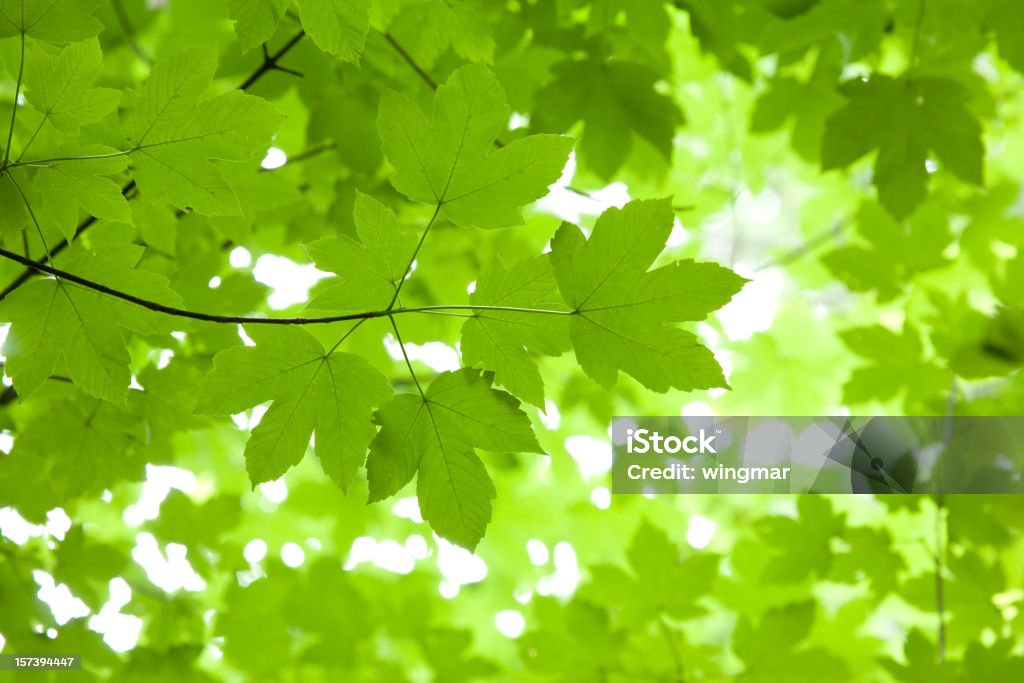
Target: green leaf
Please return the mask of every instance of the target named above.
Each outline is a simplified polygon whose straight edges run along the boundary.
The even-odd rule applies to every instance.
[[[762,580],[770,583],[799,584],[813,576],[824,577],[830,568],[833,557],[830,546],[831,539],[842,534],[845,525],[843,515],[834,512],[827,499],[817,496],[799,496],[797,504],[799,519],[781,516],[762,517],[754,523],[757,531],[775,551],[770,561],[765,565]]]
[[[645,140],[668,164],[672,154],[672,139],[676,129],[683,123],[683,115],[672,98],[657,91],[654,84],[661,78],[655,71],[643,65],[617,61],[607,64],[594,60],[561,62],[553,68],[555,79],[537,95],[537,109],[533,126],[537,131],[566,132],[578,121],[584,121],[579,150],[583,162],[601,178],[610,179],[626,161],[635,139]]]
[[[432,118],[428,121],[417,105],[399,93],[387,92],[382,98],[378,121],[378,129],[386,155],[396,171],[391,180],[394,187],[414,201],[439,207],[440,214],[458,225],[466,227],[499,228],[521,224],[518,208],[541,197],[561,174],[571,147],[571,140],[560,136],[540,135],[524,137],[494,151],[493,142],[505,126],[510,113],[501,86],[487,68],[477,64],[459,68],[435,94]]]
[[[141,190],[167,199],[180,209],[191,208],[200,213],[213,215],[238,214],[241,210],[236,195],[215,162],[252,160],[266,151],[283,115],[263,99],[235,90],[205,101],[199,98],[209,85],[216,68],[216,51],[211,47],[187,49],[157,63],[144,86],[128,98],[122,125],[133,150],[134,176]]]
[[[483,463],[473,450],[543,452],[536,440],[528,419],[512,396],[495,389],[474,369],[442,373],[430,384],[424,395],[399,394],[381,408],[376,419],[381,428],[371,445],[367,465],[371,502],[394,495],[418,473],[417,492],[422,516],[440,536],[471,550],[479,543],[491,518],[491,503],[496,493]]]
[[[20,429],[20,437],[8,457],[0,458],[0,506],[14,505],[24,516],[34,520],[45,519],[48,511],[83,497],[94,496],[124,480],[139,481],[145,477],[145,465],[151,454],[146,452],[146,426],[132,414],[111,403],[79,394],[76,398],[48,403],[46,411],[36,414]]]
[[[391,23],[389,30],[414,57],[417,61],[427,66],[432,66],[449,47],[462,59],[471,62],[492,63],[496,47],[493,26],[487,19],[484,0],[405,0],[403,10]]]
[[[663,248],[672,229],[673,217],[670,199],[629,202],[623,209],[610,208],[599,217],[589,240],[572,224],[563,224],[552,243],[551,259],[563,301],[576,313],[570,321],[570,333],[576,356],[584,372],[604,387],[614,386],[620,369],[659,393],[674,388],[686,390],[727,386],[722,372],[712,353],[698,342],[696,336],[671,325],[676,322],[702,320],[712,311],[726,304],[746,280],[717,264],[679,261],[651,271],[647,270]]]
[[[60,231],[69,242],[73,239],[80,221],[80,210],[84,210],[88,215],[103,219],[129,224],[133,222],[132,212],[119,184],[108,177],[124,172],[128,159],[124,156],[114,156],[109,158],[78,160],[66,163],[53,163],[36,171],[31,185],[35,198],[32,202],[33,212],[43,227],[51,227]],[[111,148],[94,146],[78,150],[83,155],[103,155],[117,152]],[[62,201],[54,201],[53,197],[61,197]]]
[[[946,266],[949,262],[944,253],[953,238],[948,226],[947,213],[935,205],[924,205],[906,222],[896,222],[880,205],[865,202],[856,214],[856,230],[866,241],[866,245],[846,245],[825,253],[821,259],[837,278],[853,291],[876,291],[879,301],[888,301],[898,296],[920,273]]]
[[[245,52],[264,43],[272,37],[290,4],[290,0],[228,0],[228,7],[229,15],[235,23],[235,29],[241,48]]]
[[[307,251],[318,268],[338,275],[308,305],[309,309],[331,311],[365,311],[382,310],[388,307],[414,255],[417,241],[414,235],[402,231],[394,212],[370,196],[356,192],[354,219],[360,242],[344,235],[334,235],[322,238],[307,247]]]
[[[343,61],[358,63],[363,50],[366,36],[369,29],[369,12],[370,0],[298,0],[300,15],[303,27],[310,36],[317,47]]]
[[[745,619],[739,623],[733,638],[733,648],[738,656],[756,672],[759,666],[766,660],[786,658],[792,654],[792,650],[809,635],[814,619],[815,606],[812,601],[789,604],[782,608],[770,610],[765,614],[757,628]],[[772,634],[770,639],[761,637],[765,634]]]
[[[1024,17],[1021,13],[1019,5],[1013,0],[989,0],[988,4],[989,12],[988,18],[990,25],[994,31],[1000,56],[1020,72],[1024,72]]]
[[[361,357],[341,352],[327,352],[321,343],[303,329],[293,326],[248,325],[246,332],[257,344],[253,347],[234,347],[221,352],[214,358],[214,369],[203,382],[197,412],[201,414],[222,415],[237,413],[267,401],[274,401],[253,431],[245,449],[246,468],[253,485],[276,479],[302,459],[315,430],[316,436],[316,453],[324,470],[339,487],[345,490],[364,461],[367,447],[375,432],[370,420],[373,408],[385,402],[391,395],[390,385],[382,374]]]
[[[56,56],[39,49],[33,50],[26,61],[26,98],[55,128],[68,135],[78,135],[81,125],[98,121],[116,108],[121,98],[120,92],[115,89],[90,87],[100,73],[102,65],[102,53],[97,39],[70,44]]]
[[[950,382],[950,373],[923,358],[924,348],[919,334],[912,324],[906,323],[901,332],[897,333],[879,325],[847,329],[840,333],[840,337],[850,350],[871,363],[854,369],[844,387],[843,400],[852,403],[862,403],[875,399],[885,401],[905,394],[908,401],[922,402],[944,395],[948,390]]]
[[[926,164],[931,156],[964,181],[980,185],[983,181],[983,162],[984,149],[979,121],[964,105],[970,94],[962,85],[948,78],[894,78],[882,75],[874,75],[870,78],[849,82],[839,90],[850,101],[827,119],[822,151],[822,169],[827,170],[845,167],[872,151],[877,150],[873,182],[878,190],[879,201],[897,218],[907,217],[927,195],[928,175]]]
[[[539,407],[544,408],[544,385],[537,364],[530,355],[530,351],[547,355],[559,355],[570,348],[567,316],[522,312],[476,310],[463,326],[461,351],[465,364],[477,364],[495,373],[495,381],[503,386],[512,394]],[[548,256],[526,258],[507,270],[498,262],[482,274],[470,299],[472,305],[534,308],[565,311],[565,307],[559,299]]]
[[[91,15],[106,0],[0,0],[0,39],[21,34],[37,39],[57,42],[82,40],[93,36],[103,29],[103,24]]]
[[[2,314],[13,323],[3,348],[8,358],[5,370],[21,397],[28,396],[53,374],[60,360],[72,381],[90,395],[124,405],[130,380],[128,351],[122,329],[133,330],[143,334],[154,334],[175,329],[168,318],[70,282],[55,278],[33,280],[18,289],[0,304]],[[102,252],[92,253],[78,247],[62,266],[82,277],[140,297],[170,305],[180,305],[180,299],[168,286],[168,281],[162,275],[135,268],[145,249],[134,245],[117,244],[106,246]]]

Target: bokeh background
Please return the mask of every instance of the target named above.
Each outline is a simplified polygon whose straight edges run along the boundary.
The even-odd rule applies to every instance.
[[[1024,501],[1018,496],[611,496],[609,427],[612,415],[1014,415],[1024,407],[1024,253],[1020,178],[1024,177],[1024,11],[1015,0],[678,0],[373,0],[79,0],[95,10],[103,59],[97,85],[124,90],[143,83],[153,62],[188,46],[216,44],[220,59],[212,92],[245,85],[286,114],[269,150],[234,179],[243,213],[213,218],[137,197],[134,226],[100,219],[81,238],[93,248],[130,240],[146,246],[145,267],[165,274],[190,310],[296,316],[324,283],[302,246],[328,234],[351,234],[356,189],[388,203],[408,227],[423,226],[430,214],[393,191],[374,122],[382,91],[396,89],[429,110],[434,88],[463,63],[482,62],[498,75],[512,109],[504,141],[535,132],[568,133],[578,141],[561,179],[513,231],[470,231],[439,224],[402,295],[418,305],[464,302],[486,264],[543,252],[563,219],[589,229],[602,211],[633,199],[672,196],[677,220],[660,263],[685,258],[719,262],[751,280],[728,305],[694,328],[725,369],[730,389],[655,394],[623,374],[612,392],[587,379],[571,354],[540,360],[548,397],[543,411],[525,405],[546,454],[484,454],[498,493],[488,534],[473,554],[439,539],[420,518],[413,488],[369,506],[364,476],[343,494],[310,456],[279,480],[251,489],[241,452],[264,406],[221,421],[192,415],[198,386],[216,351],[241,343],[237,327],[199,324],[167,335],[131,337],[133,385],[126,408],[105,403],[56,378],[28,398],[9,387],[0,400],[0,653],[82,653],[84,671],[31,678],[144,681],[721,681],[1024,681]],[[426,314],[402,320],[407,349],[421,376],[460,367],[458,318]],[[369,13],[364,46],[354,54],[328,54],[301,31],[318,6]],[[391,329],[382,322],[362,326],[350,345],[409,391],[409,377]],[[19,37],[0,31],[0,121],[8,121],[18,83]],[[89,438],[88,486],[37,464],[70,448],[73,437]],[[117,139],[117,114],[82,129],[99,141]],[[4,261],[0,284],[16,281],[24,267]],[[0,0],[0,11],[14,17],[20,2]],[[28,253],[41,255],[38,235],[28,232]],[[5,247],[21,252],[21,239],[5,232]]]

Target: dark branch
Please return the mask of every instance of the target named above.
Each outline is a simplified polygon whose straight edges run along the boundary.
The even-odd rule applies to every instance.
[[[152,311],[183,318],[215,323],[292,325],[321,324],[386,317],[391,314],[451,310],[501,311],[561,315],[572,315],[570,311],[499,306],[441,305],[379,310],[323,317],[301,317],[273,318],[211,314],[186,310],[139,297],[46,264],[35,262],[0,246],[0,256],[19,263],[29,268],[133,304]]]
[[[303,30],[301,30],[275,53],[270,54],[264,45],[264,57],[263,61],[257,69],[237,88],[245,91],[269,71],[281,69],[278,65],[278,61],[286,54],[302,39],[305,34]]]

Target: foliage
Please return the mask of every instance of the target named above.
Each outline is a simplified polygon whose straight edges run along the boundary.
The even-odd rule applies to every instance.
[[[1014,0],[677,0],[295,0],[0,0],[0,307],[5,387],[0,394],[0,647],[3,653],[80,653],[89,680],[602,681],[1012,681],[1024,679],[1024,502],[1010,497],[611,497],[607,484],[607,425],[612,414],[1019,414],[1024,406],[1020,179],[1024,173],[1024,23]]]

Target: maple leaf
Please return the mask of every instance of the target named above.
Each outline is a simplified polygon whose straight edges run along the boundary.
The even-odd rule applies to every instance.
[[[283,115],[263,99],[235,90],[204,101],[200,97],[209,85],[216,69],[216,50],[210,46],[184,50],[156,63],[145,85],[129,97],[122,120],[124,129],[133,150],[134,176],[140,188],[165,197],[180,209],[190,208],[205,214],[239,214],[240,207],[234,191],[214,161],[247,161],[265,152]]]
[[[670,199],[631,202],[621,209],[610,208],[600,216],[588,240],[573,224],[563,224],[552,242],[551,258],[558,286],[565,303],[575,313],[570,320],[570,334],[577,358],[584,371],[602,386],[612,387],[621,369],[652,390],[662,392],[675,388],[684,390],[726,386],[725,378],[712,353],[691,333],[675,327],[670,323],[703,320],[710,312],[726,304],[746,280],[718,264],[681,261],[648,271],[672,231],[673,215]]]
[[[346,488],[364,461],[367,447],[375,432],[370,420],[374,408],[388,399],[392,392],[386,378],[362,357],[338,351],[327,352],[319,341],[300,327],[250,325],[245,329],[256,345],[252,347],[234,347],[221,352],[214,358],[214,370],[204,379],[196,411],[201,414],[218,415],[234,414],[268,401],[273,402],[253,431],[245,449],[246,468],[253,486],[278,478],[303,458],[314,431],[316,435],[316,453],[324,470],[339,487]]]
[[[875,75],[843,84],[839,91],[849,99],[846,105],[827,118],[822,150],[822,169],[827,170],[845,167],[872,151],[877,150],[873,181],[878,190],[879,201],[897,218],[907,217],[927,195],[928,173],[926,166],[931,154],[957,176],[970,183],[982,184],[984,147],[981,137],[981,125],[965,105],[970,95],[964,87],[952,79],[932,77],[911,79]]]
[[[522,219],[517,208],[546,194],[547,188],[558,179],[566,162],[572,143],[569,138],[553,135],[535,135],[519,139],[497,150],[493,149],[495,139],[505,126],[510,114],[502,88],[489,70],[481,65],[470,65],[458,69],[436,93],[430,121],[413,102],[398,93],[388,92],[383,96],[378,117],[378,129],[385,153],[396,172],[391,178],[391,185],[414,201],[436,206],[440,214],[458,225],[467,227],[498,228],[520,224]]]
[[[125,404],[130,381],[129,356],[122,330],[131,330],[143,334],[167,333],[179,326],[167,318],[59,278],[31,280],[0,304],[3,315],[13,323],[3,348],[8,358],[5,370],[21,397],[28,396],[55,372],[58,362],[62,361],[71,380],[89,394],[120,404]],[[167,279],[156,273],[135,268],[145,248],[128,244],[116,244],[94,253],[77,247],[63,265],[80,276],[147,299],[170,305],[180,304],[180,297],[169,288]]]
[[[422,515],[438,534],[459,545],[471,549],[479,543],[491,518],[491,501],[495,495],[494,487],[483,463],[474,450],[543,452],[534,435],[527,417],[519,408],[519,402],[506,393],[491,388],[490,383],[474,369],[439,374],[422,395],[400,394],[379,409],[376,420],[382,428],[371,444],[367,465],[371,502],[394,495],[417,474],[417,494]]]

